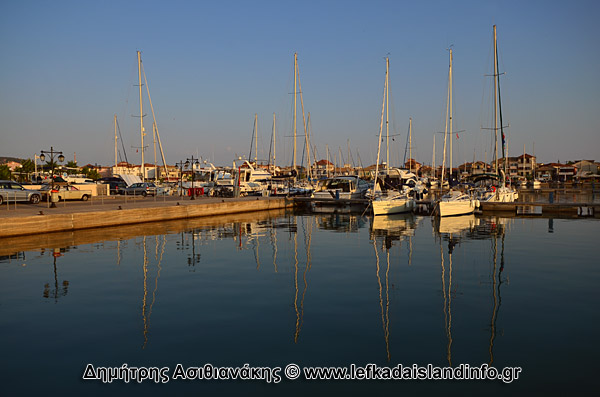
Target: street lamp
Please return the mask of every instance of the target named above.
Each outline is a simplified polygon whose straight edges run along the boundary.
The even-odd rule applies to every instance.
[[[54,161],[55,155],[58,155],[58,158],[57,158],[59,162],[63,162],[65,158],[64,157],[61,151],[54,151],[53,147],[52,146],[50,151],[46,151],[42,150],[40,151],[41,155],[39,157],[42,162],[45,161],[46,157],[45,154],[49,154],[50,156],[51,170],[51,190],[50,195],[52,194],[52,190],[54,190]],[[51,208],[56,208],[56,205],[54,201],[52,201],[50,207]]]
[[[192,177],[192,183],[191,200],[195,200],[194,180],[194,165],[199,165],[199,162],[197,158],[196,159],[192,156],[191,158],[187,158],[186,162],[184,163],[185,167],[190,167],[191,165]]]
[[[181,162],[176,163],[176,165],[179,169],[179,177],[180,183],[179,196],[181,197],[183,193],[182,181],[183,175],[183,170],[184,162],[180,161]]]

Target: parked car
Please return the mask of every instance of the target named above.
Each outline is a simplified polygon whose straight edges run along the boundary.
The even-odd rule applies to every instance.
[[[34,204],[39,203],[41,199],[41,195],[40,191],[36,190],[32,190],[26,189],[19,183],[13,181],[7,180],[0,180],[0,205],[5,201],[10,202],[16,201],[21,202],[28,202]]]
[[[122,194],[121,191],[127,187],[127,184],[123,181],[106,181],[102,183],[104,183],[109,185],[110,194],[112,195],[117,194]]]
[[[55,185],[53,190],[57,191],[59,201],[66,200],[79,200],[86,201],[91,198],[92,194],[92,190],[82,190],[83,186],[78,187],[71,185]],[[48,200],[52,188],[51,185],[44,185],[40,190],[44,199],[44,200]]]
[[[155,196],[157,192],[157,188],[154,183],[148,182],[143,182],[141,183],[135,183],[119,191],[120,194],[129,195],[139,195],[144,196],[151,195]]]

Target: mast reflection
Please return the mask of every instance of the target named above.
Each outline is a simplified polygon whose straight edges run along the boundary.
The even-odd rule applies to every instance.
[[[456,286],[452,291],[452,255],[457,245],[469,240],[489,240],[491,244],[490,273],[489,277],[491,313],[488,324],[490,334],[488,343],[489,365],[494,362],[494,345],[497,335],[497,323],[502,302],[501,295],[501,288],[505,281],[503,274],[505,267],[505,239],[507,219],[495,217],[485,218],[476,218],[472,215],[447,218],[434,218],[434,228],[440,238],[440,250],[442,274],[442,289],[444,297],[444,314],[445,332],[448,340],[446,353],[448,364],[452,365],[451,351],[452,343],[452,299],[456,294]],[[443,240],[447,241],[449,269],[445,268],[445,259],[442,244]],[[498,246],[500,237],[500,251]],[[448,270],[448,276],[446,276],[446,270]]]

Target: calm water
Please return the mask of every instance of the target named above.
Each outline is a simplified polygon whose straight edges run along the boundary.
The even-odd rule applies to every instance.
[[[599,219],[576,219],[457,217],[439,221],[407,214],[374,219],[355,215],[320,215],[268,212],[226,218],[167,223],[0,241],[0,366],[3,395],[44,393],[77,394],[177,394],[294,395],[323,392],[361,395],[406,392],[457,394],[471,393],[587,394],[599,388],[596,372],[600,346],[596,339],[600,316],[598,250]],[[97,367],[170,367],[170,376],[178,363],[185,368],[209,364],[239,368],[244,365],[283,367],[292,362],[302,366],[398,365],[470,366],[523,367],[519,379],[507,385],[499,381],[313,381],[284,379],[277,385],[262,381],[172,380],[165,384],[115,381],[111,384],[81,379],[88,362]]]

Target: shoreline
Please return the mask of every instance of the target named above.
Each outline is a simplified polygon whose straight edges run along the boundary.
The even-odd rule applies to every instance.
[[[116,202],[91,204],[75,203],[51,209],[38,205],[21,205],[22,209],[12,210],[4,209],[0,215],[0,238],[43,234],[53,232],[69,232],[77,230],[136,225],[148,223],[226,215],[260,211],[292,208],[296,205],[293,200],[283,197],[256,197],[233,199],[200,199],[192,201],[175,197],[168,200],[139,200],[120,205]]]

